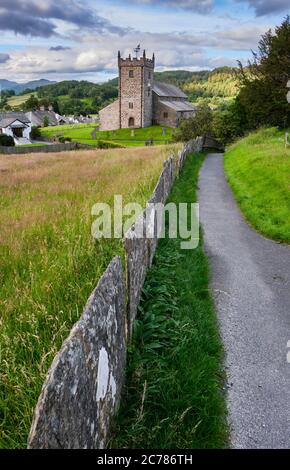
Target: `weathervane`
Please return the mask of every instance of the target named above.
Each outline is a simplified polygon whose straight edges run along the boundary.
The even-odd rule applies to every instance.
[[[138,59],[138,55],[141,49],[141,45],[139,44],[134,50],[134,51],[136,55],[136,59]]]

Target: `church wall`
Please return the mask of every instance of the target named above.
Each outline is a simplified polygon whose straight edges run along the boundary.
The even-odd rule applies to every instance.
[[[99,111],[100,121],[100,129],[101,131],[108,130],[114,130],[119,128],[119,100],[116,100],[116,101]]]

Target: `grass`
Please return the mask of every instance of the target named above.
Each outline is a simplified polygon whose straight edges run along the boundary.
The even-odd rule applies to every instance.
[[[115,131],[97,131],[96,135],[97,140],[95,140],[92,137],[92,132],[97,129],[97,124],[81,124],[79,125],[50,127],[41,129],[41,133],[43,137],[52,137],[58,135],[62,135],[75,141],[92,145],[96,145],[98,139],[99,140],[116,142],[125,147],[137,147],[144,146],[146,141],[150,139],[154,140],[155,144],[163,145],[171,141],[172,135],[172,129],[168,128],[166,130],[166,134],[164,137],[163,134],[162,127],[158,126],[153,126],[146,128],[134,129],[134,136],[131,135],[132,129],[119,129]]]
[[[20,146],[21,148],[26,147],[24,148],[37,147],[44,147],[48,145],[49,144],[43,143],[35,143],[33,144],[25,144]]]
[[[228,149],[225,156],[225,171],[229,182],[239,205],[246,218],[253,227],[265,236],[277,241],[290,243],[290,148],[285,149],[284,140],[285,132],[280,132],[274,128],[260,130],[237,142]]]
[[[8,99],[8,105],[12,107],[12,108],[16,108],[20,106],[26,102],[32,95],[37,95],[36,91],[35,93],[28,93],[23,95],[19,95],[13,96],[12,97]]]
[[[71,125],[55,126],[51,126],[44,128],[40,129],[41,135],[45,138],[49,138],[61,135],[65,137],[81,143],[96,144],[96,140],[93,140],[92,133],[96,130],[97,126],[96,122],[93,124],[79,124]]]
[[[165,239],[160,241],[153,266],[147,277],[128,361],[127,383],[111,446],[117,448],[174,449],[211,448],[224,448],[227,442],[226,407],[222,390],[223,375],[221,365],[223,356],[223,352],[213,305],[208,284],[209,280],[208,265],[201,243],[197,250],[185,251],[180,250],[180,240]],[[196,201],[196,192],[198,173],[203,160],[203,154],[188,157],[181,177],[175,184],[170,200],[175,203]]]
[[[88,297],[114,254],[123,256],[122,242],[115,240],[93,242],[90,234],[92,205],[98,202],[112,203],[114,193],[123,195],[124,203],[134,201],[144,205],[151,194],[161,170],[164,159],[173,147],[139,149],[138,154],[133,150],[107,150],[70,152],[55,154],[35,154],[16,156],[0,156],[0,322],[1,326],[0,347],[0,448],[25,448],[33,411],[49,366],[74,323],[78,320]]]

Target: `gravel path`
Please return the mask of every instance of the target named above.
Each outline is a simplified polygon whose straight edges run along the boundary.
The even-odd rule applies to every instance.
[[[224,175],[222,154],[212,154],[207,157],[200,175],[199,186],[199,196],[202,226],[204,231],[206,249],[212,269],[212,287],[217,309],[221,332],[226,352],[225,364],[228,380],[228,399],[229,419],[231,427],[231,444],[233,448],[290,448],[290,366],[287,362],[287,344],[290,339],[290,246],[277,244],[260,236],[246,223],[237,206]]]

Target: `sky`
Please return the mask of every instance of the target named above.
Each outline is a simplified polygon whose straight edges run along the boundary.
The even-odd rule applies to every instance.
[[[251,56],[251,50],[256,50],[260,36],[268,30],[280,24],[285,16],[290,13],[290,0],[104,0],[0,0],[0,78],[20,82],[45,78],[51,80],[87,80],[95,82],[103,82],[117,75],[117,54],[120,49],[122,56],[128,56],[139,43],[150,57],[154,51],[156,58],[156,69],[160,71],[180,69],[194,71],[214,68],[226,65],[235,67],[238,59],[245,63]]]

